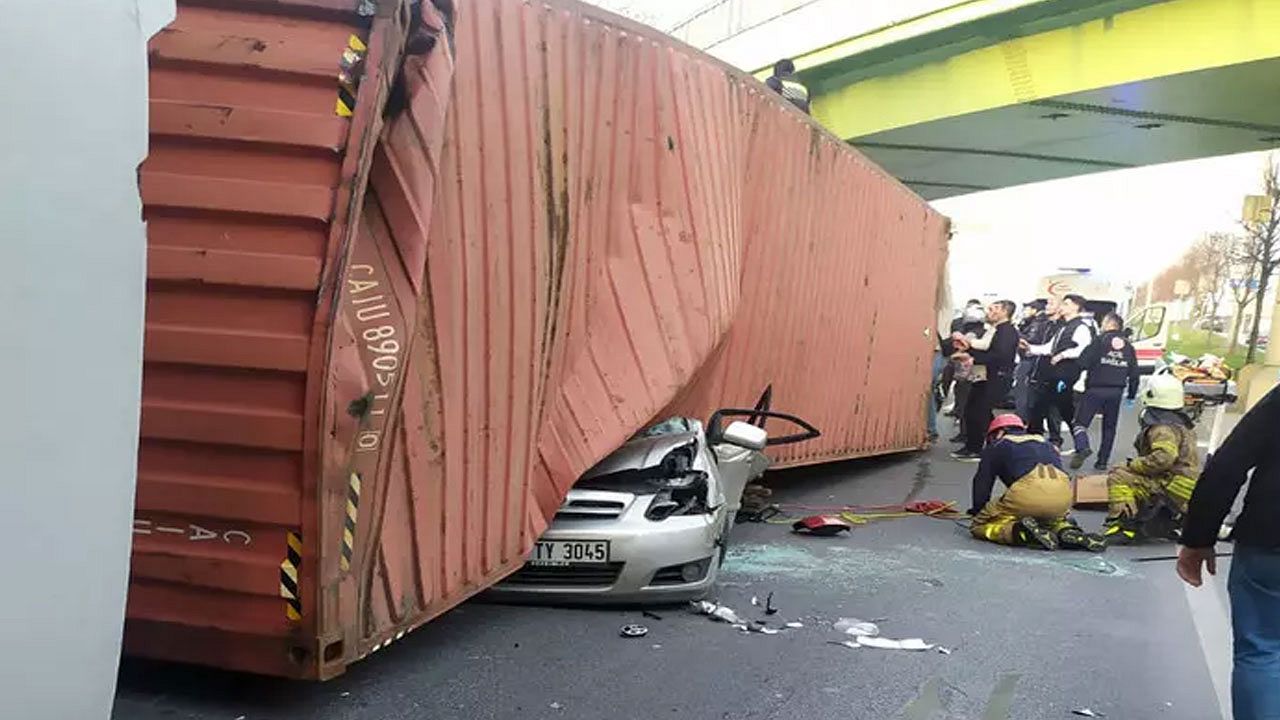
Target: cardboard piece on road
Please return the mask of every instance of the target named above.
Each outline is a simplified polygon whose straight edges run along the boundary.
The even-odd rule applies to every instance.
[[[1073,506],[1084,506],[1106,504],[1108,500],[1107,483],[1107,474],[1093,474],[1077,476],[1074,482],[1074,491]]]

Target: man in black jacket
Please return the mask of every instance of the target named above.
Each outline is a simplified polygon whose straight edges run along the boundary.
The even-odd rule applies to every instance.
[[[959,317],[953,319],[950,327],[951,335],[944,344],[943,353],[946,358],[953,358],[958,351],[952,338],[957,334],[979,336],[983,334],[985,313],[982,303],[979,299],[970,299]],[[948,362],[943,374],[943,383],[944,387],[954,384],[954,405],[950,415],[959,420],[959,431],[955,437],[951,438],[951,442],[964,442],[964,420],[971,384],[969,379],[956,377],[956,362]]]
[[[1025,304],[1023,308],[1023,318],[1018,327],[1020,338],[1025,340],[1030,344],[1041,344],[1050,320],[1046,312],[1047,300],[1039,299]],[[1026,423],[1029,419],[1030,387],[1037,359],[1027,356],[1021,358],[1016,367],[1014,385],[1015,411]]]
[[[1034,431],[1038,430],[1049,416],[1051,408],[1056,408],[1061,419],[1069,421],[1074,417],[1074,386],[1082,371],[1079,358],[1093,340],[1093,331],[1082,314],[1086,301],[1081,295],[1073,294],[1065,296],[1061,303],[1061,321],[1056,332],[1048,342],[1039,345],[1024,343],[1021,348],[1025,354],[1041,358],[1036,373],[1038,381],[1031,408],[1029,427]],[[1058,428],[1050,424],[1049,433],[1054,444],[1060,444]]]
[[[810,114],[810,94],[808,88],[798,80],[794,63],[790,58],[777,61],[774,66],[773,75],[766,79],[766,85],[772,90],[780,95],[806,114]]]
[[[992,419],[992,408],[1002,405],[1011,389],[1019,339],[1017,331],[1009,321],[1017,305],[1008,300],[998,300],[987,308],[987,319],[995,327],[983,348],[973,344],[965,354],[974,362],[975,371],[964,416],[965,446],[952,455],[956,459],[969,462],[979,462],[984,447],[987,429]]]
[[[1102,327],[1103,333],[1081,355],[1081,364],[1087,374],[1085,389],[1078,405],[1072,428],[1076,453],[1070,463],[1072,469],[1079,469],[1092,453],[1088,430],[1096,414],[1102,413],[1102,438],[1095,470],[1106,471],[1114,443],[1122,399],[1127,387],[1127,397],[1131,401],[1136,398],[1140,375],[1135,350],[1123,331],[1123,320],[1116,313],[1109,313],[1103,318]]]
[[[1202,567],[1206,566],[1211,575],[1216,571],[1214,548],[1221,525],[1242,487],[1248,478],[1249,488],[1232,534],[1235,544],[1228,585],[1234,638],[1233,706],[1236,719],[1280,718],[1280,442],[1276,442],[1280,426],[1280,387],[1268,393],[1243,419],[1206,465],[1188,505],[1177,567],[1178,576],[1194,587],[1202,585]]]

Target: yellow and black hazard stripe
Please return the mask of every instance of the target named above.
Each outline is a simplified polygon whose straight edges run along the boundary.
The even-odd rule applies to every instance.
[[[342,571],[349,571],[354,549],[355,535],[359,509],[361,488],[361,479],[358,473],[352,472],[350,476],[342,541],[340,564]]]
[[[338,81],[339,89],[334,112],[340,117],[349,117],[353,115],[356,104],[356,94],[363,71],[363,63],[368,51],[366,44],[355,34],[349,36],[346,48],[344,48],[339,66]]]
[[[302,546],[300,534],[293,532],[286,532],[286,556],[280,567],[280,593],[286,602],[286,617],[291,621],[301,621],[302,609],[299,592],[299,573],[302,561]]]

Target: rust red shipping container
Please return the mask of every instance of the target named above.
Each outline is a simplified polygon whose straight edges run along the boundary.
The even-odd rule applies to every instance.
[[[566,0],[459,0],[456,6],[395,0],[263,0],[180,4],[177,18],[151,45],[151,152],[141,173],[149,246],[142,436],[126,646],[130,653],[308,679],[330,677],[515,570],[576,477],[649,420],[674,411],[703,417],[718,405],[748,405],[771,383],[775,407],[804,416],[825,433],[818,441],[780,449],[779,463],[799,464],[920,447],[935,295],[946,247],[947,221],[848,147],[772,97],[755,81],[650,30]]]

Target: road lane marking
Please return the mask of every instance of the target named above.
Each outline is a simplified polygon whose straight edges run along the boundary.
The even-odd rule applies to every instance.
[[[1230,639],[1232,635],[1229,619],[1218,582],[1212,577],[1207,576],[1205,585],[1198,589],[1180,582],[1184,589],[1191,615],[1219,705],[1221,720],[1228,720],[1231,716],[1230,683],[1232,656]]]

